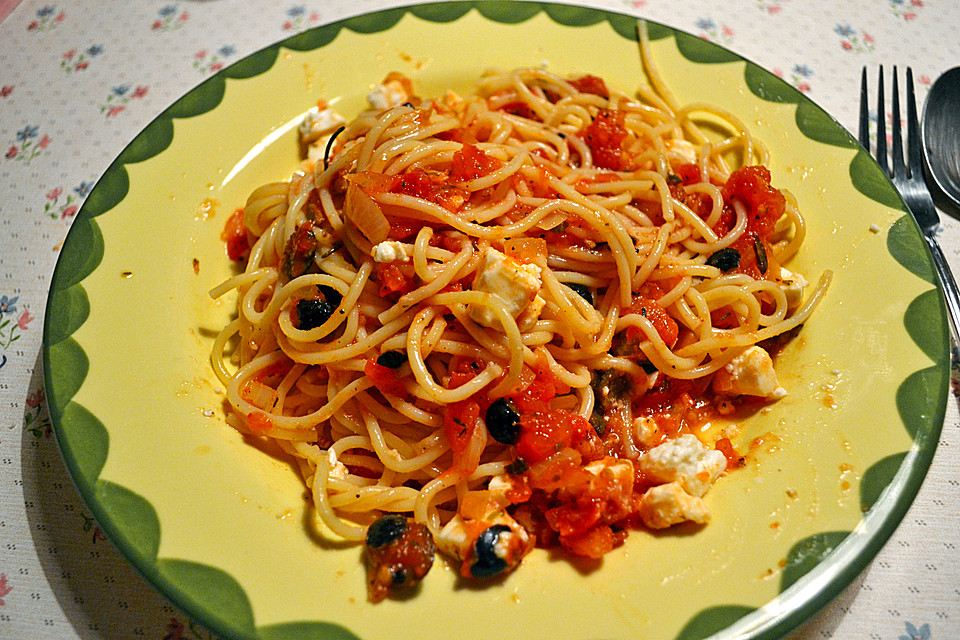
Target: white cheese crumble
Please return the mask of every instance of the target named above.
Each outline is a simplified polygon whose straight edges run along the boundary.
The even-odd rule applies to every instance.
[[[793,310],[800,306],[803,300],[803,293],[808,283],[802,275],[791,272],[785,268],[781,267],[780,280],[781,280],[780,287],[786,296],[788,309]]]
[[[312,140],[322,135],[330,133],[342,124],[345,124],[345,119],[335,110],[331,107],[322,108],[315,106],[306,113],[299,125],[299,130],[300,134],[303,139]]]
[[[336,479],[344,479],[349,473],[349,471],[345,465],[338,460],[334,450],[329,448],[328,452],[329,466],[329,477]]]
[[[642,496],[638,512],[645,525],[652,529],[663,529],[685,521],[691,521],[701,524],[706,524],[710,519],[710,512],[703,500],[699,497],[689,495],[677,481],[649,488]]]
[[[762,347],[752,346],[742,352],[716,373],[712,383],[716,391],[730,395],[747,395],[767,398],[776,400],[786,396],[788,391],[779,384],[771,357]]]
[[[650,449],[656,446],[661,440],[661,432],[655,420],[648,416],[641,416],[634,419],[633,425],[636,441],[646,449]]]
[[[401,82],[394,80],[390,80],[382,84],[378,85],[368,94],[367,99],[369,103],[374,109],[381,110],[386,110],[403,104],[409,100],[409,95]]]
[[[695,146],[687,140],[677,138],[675,139],[669,139],[664,142],[665,148],[678,154],[682,159],[688,163],[697,163],[697,151]]]
[[[444,552],[463,560],[468,552],[471,542],[469,539],[466,527],[466,521],[458,514],[449,520],[436,537],[436,542],[439,549]]]
[[[483,254],[473,284],[473,290],[494,294],[508,314],[517,320],[521,330],[526,330],[535,323],[546,302],[538,295],[541,285],[541,269],[538,265],[521,263],[493,248],[487,247]],[[471,318],[479,323],[492,328],[500,328],[500,322],[492,309],[486,305],[470,304],[469,311]]]
[[[379,263],[386,263],[398,261],[405,262],[410,259],[402,242],[388,240],[378,244],[373,247],[373,256],[375,261]]]
[[[704,495],[726,467],[726,458],[720,451],[706,449],[693,434],[685,434],[677,438],[660,444],[642,455],[638,461],[638,467],[646,475],[661,483],[677,482],[689,494],[697,497]]]

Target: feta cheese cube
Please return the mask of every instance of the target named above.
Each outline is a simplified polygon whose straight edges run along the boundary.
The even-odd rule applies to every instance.
[[[345,123],[345,120],[337,111],[330,107],[325,107],[315,106],[306,113],[299,125],[299,132],[302,139],[308,141],[316,140],[319,136],[333,132],[336,128]]]
[[[702,525],[710,521],[710,512],[703,500],[699,497],[689,495],[677,481],[649,488],[642,496],[638,512],[645,525],[652,529],[663,529],[685,521],[692,521]]]
[[[781,281],[779,286],[786,296],[788,309],[793,310],[799,307],[802,303],[804,290],[808,283],[802,275],[791,272],[785,268],[781,267],[780,279]]]
[[[334,450],[329,448],[328,452],[329,468],[328,476],[332,478],[337,479],[344,479],[349,474],[349,470],[343,463],[338,460]]]
[[[546,302],[538,296],[541,285],[541,269],[538,265],[521,263],[489,246],[483,254],[474,279],[473,290],[494,294],[508,314],[517,319],[522,331],[534,324]],[[500,328],[500,322],[492,309],[485,305],[471,304],[469,308],[470,317],[475,321],[491,328]]]
[[[771,357],[764,349],[758,346],[753,346],[746,349],[723,368],[717,371],[712,382],[714,390],[720,393],[728,395],[747,395],[775,399],[779,399],[787,395],[787,391],[779,384]]]
[[[374,109],[381,110],[387,110],[401,105],[408,101],[410,96],[403,84],[399,80],[391,79],[377,86],[368,94],[367,99],[369,103]]]
[[[375,261],[379,263],[385,263],[397,261],[406,262],[410,259],[402,243],[397,241],[388,240],[378,244],[373,247],[373,256]]]
[[[636,440],[644,449],[651,449],[659,444],[662,438],[662,434],[656,421],[652,418],[648,416],[641,416],[634,419],[633,426]]]
[[[467,527],[466,521],[457,513],[446,524],[441,530],[437,536],[436,541],[438,548],[443,552],[463,560],[467,557],[472,540]]]
[[[664,144],[667,149],[676,153],[685,161],[688,163],[697,163],[697,151],[695,146],[687,140],[679,139],[667,139]]]
[[[677,438],[660,444],[642,455],[638,461],[638,467],[647,476],[661,483],[677,482],[691,496],[703,496],[726,467],[726,458],[720,451],[706,449],[693,434],[685,434]]]

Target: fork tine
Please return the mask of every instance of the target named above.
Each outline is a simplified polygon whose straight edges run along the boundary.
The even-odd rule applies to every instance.
[[[861,79],[860,107],[859,118],[859,142],[868,152],[870,151],[869,126],[870,122],[868,101],[867,68],[865,65],[862,70]]]
[[[901,119],[897,69],[894,65],[893,74],[892,105],[892,120],[891,127],[892,147],[891,151],[892,161],[892,176],[906,177],[906,168],[904,163],[902,135],[901,132]]]
[[[879,67],[878,80],[877,113],[877,145],[875,157],[879,165],[885,174],[889,176],[890,172],[888,162],[886,139],[884,88],[883,66]]]
[[[908,67],[906,73],[907,109],[907,159],[909,174],[912,179],[922,179],[923,173],[923,160],[915,96],[912,68]]]

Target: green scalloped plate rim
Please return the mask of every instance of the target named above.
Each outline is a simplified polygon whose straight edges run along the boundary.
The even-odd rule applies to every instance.
[[[272,640],[356,638],[353,633],[335,623],[303,620],[258,626],[243,587],[225,571],[200,563],[158,557],[161,524],[151,503],[132,491],[99,477],[108,455],[109,431],[96,416],[72,399],[88,375],[89,361],[82,347],[72,336],[88,317],[90,308],[83,282],[98,266],[104,255],[104,242],[96,218],[121,203],[130,187],[126,165],[142,162],[163,152],[173,140],[173,120],[194,117],[216,108],[223,98],[227,79],[253,78],[270,70],[283,50],[312,51],[332,43],[343,29],[366,35],[390,30],[407,14],[438,24],[451,23],[474,11],[489,21],[511,26],[543,14],[559,25],[574,27],[608,23],[613,33],[635,42],[636,17],[597,9],[550,3],[453,1],[402,7],[364,14],[314,28],[264,48],[219,71],[183,96],[151,122],[110,165],[82,206],[65,242],[53,277],[45,317],[43,355],[45,385],[52,422],[66,464],[84,500],[108,536],[133,566],[171,601],[220,637]],[[903,320],[909,334],[934,364],[907,377],[897,392],[897,410],[915,446],[876,463],[864,475],[859,497],[867,532],[828,531],[799,542],[791,549],[780,587],[782,598],[799,590],[785,610],[773,604],[757,609],[736,605],[707,608],[686,623],[676,640],[735,637],[766,639],[781,637],[829,602],[858,575],[891,535],[918,491],[933,456],[944,417],[949,381],[949,347],[944,305],[929,253],[899,194],[869,155],[841,125],[791,85],[719,45],[670,27],[648,21],[650,40],[675,37],[678,50],[688,60],[702,64],[745,63],[744,80],[752,93],[766,101],[796,105],[796,125],[806,137],[829,145],[857,150],[849,167],[850,181],[863,195],[903,213],[887,234],[887,250],[905,269],[936,287],[912,301]],[[827,557],[840,558],[823,569],[822,561]],[[871,518],[878,503],[883,512]]]

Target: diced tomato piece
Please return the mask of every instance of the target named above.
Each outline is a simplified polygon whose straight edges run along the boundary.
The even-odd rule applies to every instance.
[[[693,163],[686,163],[679,165],[676,169],[676,174],[682,181],[684,185],[695,184],[701,182],[701,173],[698,165]]]
[[[610,551],[623,539],[626,535],[617,536],[609,526],[596,526],[579,535],[569,536],[561,536],[560,540],[562,545],[566,550],[575,555],[598,559]]]
[[[529,463],[542,461],[563,449],[568,448],[588,430],[592,428],[589,422],[581,416],[563,411],[550,409],[542,411],[521,412],[520,421],[521,428],[519,440],[516,445],[518,456]]]
[[[454,154],[449,177],[452,182],[464,182],[482,177],[489,174],[503,166],[503,162],[487,154],[474,145],[467,144]]]
[[[589,501],[585,504],[572,503],[568,502],[545,513],[546,518],[551,527],[559,533],[562,538],[568,536],[582,534],[599,522],[603,514],[600,505],[595,501]]]
[[[600,96],[605,98],[609,98],[610,94],[603,79],[588,74],[569,81],[577,90],[581,92]]]
[[[444,172],[428,171],[416,168],[401,175],[392,188],[391,192],[414,196],[434,203],[452,212],[458,211],[466,201],[468,195],[466,191],[447,183],[447,176]]]
[[[444,434],[454,453],[463,452],[466,448],[475,431],[479,417],[479,404],[471,400],[465,400],[450,405],[444,414]]]
[[[371,358],[366,361],[364,368],[364,373],[373,383],[376,389],[382,392],[401,397],[406,397],[406,390],[402,382],[397,375],[397,370],[381,365],[377,364],[376,360]]]
[[[667,345],[672,347],[678,339],[679,329],[678,324],[663,307],[653,300],[642,296],[635,296],[630,307],[624,310],[622,314],[640,314],[651,322],[661,338]],[[628,327],[626,331],[627,339],[639,338],[640,329],[636,327]]]
[[[376,267],[377,279],[380,284],[380,288],[379,292],[382,297],[387,298],[397,294],[402,295],[414,289],[414,278],[413,274],[408,272],[395,262],[388,263],[377,263]]]
[[[249,252],[249,244],[247,232],[244,222],[244,208],[238,208],[228,219],[221,234],[221,240],[225,242],[228,257],[232,260],[239,261],[245,259]]]
[[[625,113],[620,111],[601,110],[583,132],[584,141],[590,149],[593,157],[593,164],[598,167],[618,171],[628,168],[628,161],[622,145],[628,134],[624,124],[625,120]]]
[[[479,461],[481,449],[471,450],[471,442],[475,435],[479,423],[480,409],[479,404],[475,401],[468,399],[450,405],[444,413],[444,433],[453,454],[452,471],[462,474],[468,474],[474,471]]]
[[[247,415],[247,424],[250,431],[260,434],[269,432],[274,426],[272,419],[265,413],[260,411],[254,411]]]
[[[484,365],[472,358],[455,356],[451,362],[448,372],[448,377],[446,381],[446,387],[452,389],[458,387],[472,379],[484,369]]]
[[[773,231],[776,223],[785,211],[786,200],[782,193],[770,185],[771,175],[769,170],[762,166],[745,166],[733,171],[722,190],[724,201],[729,204],[735,199],[739,199],[747,209],[748,216],[747,229],[756,233],[762,240],[766,240]]]
[[[719,438],[715,445],[715,449],[721,452],[727,460],[726,470],[732,470],[743,466],[743,458],[733,447],[731,441],[727,438]]]
[[[729,329],[734,328],[739,325],[738,319],[732,308],[728,305],[715,309],[711,314],[711,322],[712,326],[722,329]]]
[[[502,105],[499,110],[507,113],[529,119],[535,120],[539,118],[534,111],[529,106],[526,102],[520,101],[518,100]]]

